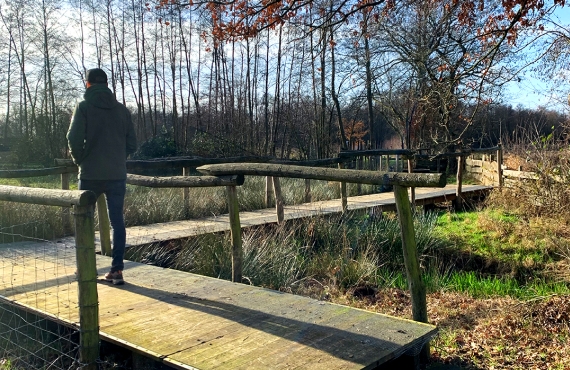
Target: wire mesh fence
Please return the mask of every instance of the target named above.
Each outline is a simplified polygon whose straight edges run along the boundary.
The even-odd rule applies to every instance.
[[[0,368],[13,370],[20,369],[77,369],[82,367],[79,361],[79,323],[78,295],[75,274],[76,267],[74,238],[56,238],[57,233],[47,226],[48,221],[33,221],[9,225],[4,222],[0,223]]]

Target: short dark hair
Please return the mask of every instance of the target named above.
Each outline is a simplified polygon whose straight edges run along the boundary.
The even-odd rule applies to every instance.
[[[87,70],[86,75],[86,81],[90,83],[99,83],[103,84],[103,83],[107,84],[107,75],[102,69],[98,68],[93,68],[95,69],[91,69]]]

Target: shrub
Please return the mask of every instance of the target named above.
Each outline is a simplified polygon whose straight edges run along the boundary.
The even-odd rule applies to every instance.
[[[138,150],[133,156],[134,159],[145,159],[160,158],[176,156],[178,153],[176,148],[176,144],[171,138],[164,134],[157,136],[152,138],[141,144]]]

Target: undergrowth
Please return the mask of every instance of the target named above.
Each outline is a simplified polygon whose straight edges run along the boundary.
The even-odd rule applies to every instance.
[[[391,287],[408,289],[403,260],[399,223],[394,214],[364,214],[356,212],[343,215],[322,216],[286,222],[282,225],[269,225],[243,229],[244,264],[243,269],[244,280],[251,284],[324,298],[333,293],[354,292],[359,295],[365,287],[373,290]],[[515,234],[524,228],[521,220],[512,215],[483,210],[477,213],[417,213],[415,220],[416,239],[424,278],[428,292],[443,291],[463,292],[475,297],[509,296],[524,299],[545,295],[570,293],[567,281],[562,281],[549,273],[547,267],[564,259],[554,246],[545,247],[546,241],[537,238],[533,248],[525,238]],[[231,243],[229,234],[212,234],[191,238],[178,244],[172,242],[139,247],[131,251],[133,259],[181,270],[226,279],[231,278]],[[543,230],[544,238],[550,234]],[[496,226],[488,229],[490,223]]]

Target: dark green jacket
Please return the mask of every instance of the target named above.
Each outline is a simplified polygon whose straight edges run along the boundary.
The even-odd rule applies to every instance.
[[[129,110],[123,105],[117,102],[113,94],[106,85],[95,84],[86,90],[84,98],[75,108],[67,135],[68,143],[73,160],[79,167],[79,179],[86,180],[126,180],[126,158],[136,150],[136,140],[134,127]]]

